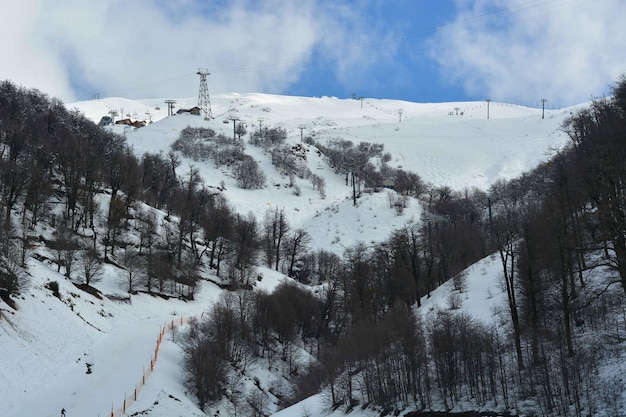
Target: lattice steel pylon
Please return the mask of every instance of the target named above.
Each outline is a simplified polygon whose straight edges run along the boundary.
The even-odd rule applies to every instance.
[[[207,75],[211,75],[210,74],[207,69],[199,68],[197,73],[200,77],[200,83],[198,101],[198,106],[205,117],[205,119],[213,119],[212,113],[209,94],[207,83]]]

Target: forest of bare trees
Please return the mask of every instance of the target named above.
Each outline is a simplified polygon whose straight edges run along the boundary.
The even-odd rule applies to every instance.
[[[419,199],[424,208],[424,218],[406,224],[381,243],[356,244],[341,256],[311,247],[307,231],[290,225],[281,207],[268,210],[260,220],[251,213],[235,213],[218,188],[207,187],[194,166],[181,174],[178,153],[195,159],[230,165],[242,188],[263,188],[264,178],[254,160],[243,153],[242,140],[222,137],[209,129],[184,129],[170,152],[134,156],[122,137],[101,128],[38,91],[18,87],[8,81],[0,83],[0,210],[2,217],[0,239],[0,292],[8,301],[28,283],[23,268],[32,237],[27,230],[42,221],[55,228],[54,240],[42,242],[56,255],[50,260],[67,278],[88,285],[98,282],[103,262],[115,263],[125,271],[121,285],[130,292],[146,291],[192,298],[202,270],[212,270],[219,283],[232,290],[215,304],[207,318],[193,323],[183,339],[187,383],[202,408],[224,395],[230,369],[245,369],[250,360],[260,359],[295,382],[291,391],[279,393],[285,404],[327,388],[334,407],[372,404],[389,410],[402,405],[447,411],[468,400],[479,409],[518,409],[531,402],[545,416],[589,416],[602,404],[616,407],[615,381],[600,380],[600,369],[610,358],[619,357],[626,335],[624,318],[626,279],[626,78],[618,81],[611,97],[599,99],[571,116],[562,127],[571,141],[548,161],[516,179],[496,182],[489,190],[456,190],[424,184],[415,172],[389,169],[382,144],[353,144],[340,138],[325,145],[313,142],[337,173],[356,172],[367,187],[380,188],[391,177],[397,194]],[[414,312],[436,287],[455,277],[455,291],[463,292],[462,271],[485,256],[496,256],[502,267],[502,286],[507,302],[498,317],[499,325],[490,327],[456,311],[454,302],[429,323]],[[285,175],[310,176],[298,165],[301,149],[284,148],[284,131],[276,128],[250,133],[250,143],[266,148]],[[295,279],[270,294],[250,289],[260,263]],[[314,359],[305,364],[298,361],[298,350],[305,350]],[[131,244],[126,237],[131,233],[139,237],[139,244]],[[246,397],[249,403],[258,405],[259,398]]]
[[[387,408],[403,404],[425,409],[449,410],[470,399],[476,408],[517,409],[528,403],[542,415],[581,416],[608,409],[618,410],[615,381],[599,378],[604,361],[618,354],[624,335],[624,238],[626,231],[623,198],[626,114],[626,80],[615,85],[614,96],[594,101],[591,106],[572,115],[562,127],[572,141],[545,163],[514,180],[497,182],[488,190],[454,190],[425,186],[414,173],[396,171],[398,191],[421,198],[428,212],[420,222],[408,224],[380,244],[356,245],[335,261],[322,251],[312,254],[311,270],[296,276],[303,282],[325,282],[324,291],[314,296],[306,293],[310,324],[280,321],[294,315],[286,298],[279,316],[263,314],[251,307],[257,323],[268,319],[270,331],[264,325],[247,333],[254,341],[263,333],[263,353],[254,348],[248,353],[253,357],[283,358],[284,371],[300,376],[292,400],[303,398],[326,386],[333,404],[349,409],[359,404],[375,404]],[[461,270],[491,253],[502,266],[502,286],[508,303],[499,314],[500,326],[490,327],[465,314],[456,314],[454,303],[430,322],[419,321],[411,310],[436,287],[454,276],[456,291],[463,291]],[[281,222],[280,209],[267,213],[262,232],[266,265],[278,268],[279,240],[291,230]],[[287,353],[295,343],[310,352],[319,360],[305,369],[294,369]],[[353,144],[337,141],[338,155],[350,153]],[[339,155],[333,163],[342,171]],[[287,290],[279,289],[270,299]]]

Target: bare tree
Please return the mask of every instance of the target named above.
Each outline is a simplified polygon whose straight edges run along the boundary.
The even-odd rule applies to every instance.
[[[61,225],[56,232],[56,240],[50,243],[51,248],[54,249],[56,256],[57,268],[57,272],[60,272],[62,266],[65,266],[65,276],[70,278],[73,264],[76,254],[80,248],[80,246],[72,231],[63,225]]]
[[[86,285],[91,285],[91,283],[99,281],[102,278],[103,266],[95,251],[89,247],[82,250],[79,257],[79,264],[83,273],[84,280]]]
[[[139,209],[136,214],[137,226],[136,226],[139,233],[139,253],[141,254],[145,247],[150,252],[153,248],[153,246],[157,238],[157,227],[158,225],[156,215],[153,210],[143,209]]]
[[[500,256],[502,267],[504,287],[506,291],[509,310],[512,325],[516,351],[518,368],[520,370],[524,369],[524,363],[521,339],[521,326],[519,314],[518,295],[518,287],[516,283],[518,244],[521,234],[522,201],[523,193],[521,182],[507,184],[498,181],[492,188],[492,196],[496,199],[491,208],[496,210],[496,215],[491,224],[492,238]]]
[[[8,240],[2,244],[2,250],[0,253],[0,295],[4,297],[5,293],[7,297],[11,295],[18,294],[22,288],[27,284],[27,276],[20,260],[21,258],[19,249],[12,241]]]
[[[283,243],[282,244],[288,264],[287,271],[288,276],[292,277],[295,276],[295,267],[297,262],[305,255],[308,250],[308,244],[310,243],[311,239],[310,235],[303,228],[298,228],[287,234]]]
[[[239,186],[244,189],[259,189],[264,187],[266,179],[263,172],[256,161],[250,155],[244,155],[242,160],[239,163],[235,175]]]
[[[418,307],[421,306],[421,297],[423,293],[425,285],[422,275],[422,259],[420,255],[422,250],[421,246],[422,240],[420,236],[420,230],[419,225],[415,222],[411,221],[398,231],[391,237],[390,242],[395,252],[395,257],[398,264],[410,272],[414,284],[413,288],[415,300]]]
[[[263,247],[266,261],[269,268],[274,267],[277,271],[281,257],[282,244],[284,239],[290,228],[286,217],[284,209],[275,208],[274,210],[270,209],[266,211],[264,221],[262,227],[262,234]]]
[[[233,230],[233,245],[234,251],[233,256],[234,258],[231,267],[231,278],[236,279],[241,283],[248,283],[249,274],[256,260],[260,246],[256,219],[253,213],[250,213],[246,216],[237,215]]]
[[[255,417],[264,417],[268,414],[268,410],[269,400],[264,392],[258,389],[253,388],[246,397],[246,401],[251,410],[250,416]]]
[[[183,342],[183,349],[184,355],[183,362],[186,378],[186,384],[196,396],[198,400],[199,406],[203,410],[209,402],[220,398],[227,381],[227,367],[226,363],[218,353],[218,348],[216,343],[212,339],[206,329],[205,325],[193,320],[189,326],[188,332],[184,335]]]
[[[109,212],[107,220],[107,229],[104,244],[105,242],[105,259],[107,256],[107,252],[106,248],[110,246],[111,250],[111,255],[114,255],[117,244],[117,241],[122,232],[124,225],[124,220],[128,218],[128,207],[121,197],[115,195],[111,197],[109,208]]]
[[[326,184],[324,178],[313,173],[310,177],[313,189],[318,191],[322,199],[325,199],[326,195],[326,191],[325,188]]]
[[[123,260],[123,265],[125,269],[125,282],[128,293],[134,293],[137,289],[137,287],[141,280],[141,275],[143,272],[143,259],[139,256],[138,251],[131,247],[127,247],[124,251]]]

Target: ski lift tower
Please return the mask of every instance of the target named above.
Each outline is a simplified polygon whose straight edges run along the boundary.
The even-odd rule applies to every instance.
[[[207,69],[199,68],[197,73],[200,77],[200,83],[198,101],[198,106],[201,110],[205,117],[205,121],[213,118],[212,113],[210,102],[209,93],[207,83],[207,75],[211,75],[210,74]]]

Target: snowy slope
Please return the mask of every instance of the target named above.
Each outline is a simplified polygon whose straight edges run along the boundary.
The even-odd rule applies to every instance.
[[[486,102],[424,104],[390,100],[367,99],[363,101],[347,99],[291,97],[262,94],[233,94],[212,97],[213,121],[186,114],[168,117],[162,100],[135,101],[113,98],[71,104],[96,122],[111,109],[124,109],[124,114],[156,113],[152,117],[156,122],[140,129],[116,126],[116,130],[123,133],[139,157],[146,152],[168,152],[182,129],[188,126],[209,127],[228,136],[233,135],[233,125],[227,118],[234,115],[246,124],[249,133],[261,126],[286,128],[288,135],[287,143],[299,143],[301,138],[300,126],[305,126],[303,133],[322,143],[334,138],[350,139],[355,145],[361,142],[382,143],[385,151],[392,155],[391,166],[417,173],[425,182],[458,190],[474,187],[486,189],[498,179],[510,179],[548,159],[551,150],[560,149],[568,140],[560,128],[564,119],[571,114],[572,109],[546,111],[545,119],[541,119],[541,110],[499,103],[490,103],[490,120],[486,119]],[[388,237],[389,231],[401,226],[412,218],[419,219],[422,210],[412,201],[401,217],[388,204],[387,192],[364,196],[355,209],[351,201],[352,189],[346,185],[344,176],[334,174],[312,147],[306,145],[309,168],[314,174],[324,177],[326,184],[326,198],[322,199],[308,181],[299,180],[302,196],[294,197],[292,188],[287,187],[288,179],[276,172],[268,157],[257,147],[246,145],[246,152],[254,157],[267,175],[266,188],[259,190],[241,190],[227,171],[212,164],[183,160],[178,170],[181,176],[193,165],[199,169],[207,184],[216,187],[223,181],[227,189],[225,196],[236,211],[244,214],[251,212],[261,221],[266,210],[273,207],[284,208],[293,227],[305,227],[313,237],[312,246],[330,248],[339,254],[358,241],[379,241]],[[180,108],[190,108],[196,104],[196,99],[179,99],[176,104]]]
[[[489,121],[486,117],[486,102],[426,104],[367,99],[363,101],[247,94],[231,94],[212,97],[213,121],[190,115],[168,116],[163,100],[132,101],[116,97],[72,104],[96,122],[111,110],[140,119],[151,119],[156,122],[140,129],[114,127],[125,136],[139,157],[145,152],[166,152],[185,126],[207,126],[230,136],[233,126],[222,122],[231,114],[246,122],[249,132],[259,125],[286,128],[289,134],[288,142],[300,142],[300,126],[306,126],[304,133],[322,142],[335,137],[383,144],[393,158],[391,164],[417,173],[427,182],[460,190],[466,187],[486,188],[499,178],[511,178],[545,160],[551,148],[560,148],[567,140],[558,128],[570,110],[547,111],[543,121],[539,110],[491,102]],[[201,315],[218,296],[221,290],[206,281],[193,302],[155,298],[145,295],[133,296],[130,303],[110,300],[107,295],[121,293],[115,271],[110,267],[101,283],[95,284],[105,296],[102,300],[82,291],[63,278],[49,262],[33,260],[29,264],[31,287],[18,299],[19,311],[13,312],[0,302],[0,355],[4,363],[0,370],[0,416],[58,416],[62,407],[66,409],[68,417],[110,415],[136,387],[150,362],[161,327],[177,318]],[[326,180],[326,199],[322,199],[306,180],[300,183],[302,194],[295,197],[285,178],[275,171],[261,150],[247,144],[246,151],[259,161],[268,178],[264,190],[239,190],[230,174],[211,165],[185,160],[178,169],[181,176],[194,164],[210,187],[225,182],[227,201],[241,213],[253,212],[260,221],[268,207],[284,208],[293,227],[304,227],[312,236],[312,247],[331,249],[339,253],[356,242],[383,241],[393,229],[420,217],[421,209],[413,200],[401,216],[389,207],[386,192],[362,196],[355,208],[343,176],[334,174],[311,147],[308,156],[309,169]],[[185,394],[180,366],[180,349],[166,337],[156,366],[128,414],[147,410],[150,416],[203,415]],[[471,268],[467,275],[468,289],[463,308],[488,321],[500,299],[497,262],[487,259]],[[281,416],[303,415],[304,409],[312,416],[327,415],[322,395],[277,414]],[[441,287],[424,304],[423,312],[435,311],[438,304],[444,306],[449,289]],[[271,288],[284,277],[264,269],[262,285]],[[44,287],[48,281],[60,282],[60,300]],[[176,106],[189,108],[195,105],[195,99],[179,99]],[[86,375],[86,361],[93,362],[93,373]]]
[[[128,135],[138,154],[168,146],[175,138],[176,129],[190,124],[211,127],[228,135],[232,134],[232,124],[222,123],[227,117],[234,114],[248,126],[248,132],[258,127],[260,117],[262,126],[287,128],[292,142],[300,139],[300,126],[305,126],[304,135],[312,135],[319,141],[336,137],[352,140],[356,144],[360,142],[384,143],[385,151],[392,153],[394,167],[403,167],[419,174],[424,181],[438,185],[446,185],[458,190],[468,187],[486,188],[499,178],[512,178],[546,158],[548,150],[561,147],[568,140],[559,129],[564,119],[570,115],[573,109],[546,110],[543,120],[541,110],[491,101],[488,121],[486,102],[446,103],[423,104],[391,100],[367,99],[363,101],[325,97],[319,98],[290,97],[261,94],[233,94],[212,97],[212,112],[215,120],[205,122],[198,117],[182,116],[185,121],[175,120],[161,126],[154,125],[144,129],[128,130]],[[158,110],[153,110],[160,100],[132,101],[124,99],[110,98],[96,101],[74,103],[69,106],[78,108],[96,122],[111,109],[124,109],[124,115],[137,114],[139,119],[146,119],[145,112],[153,113],[152,120],[158,120],[168,115],[161,100]],[[177,106],[188,109],[196,104],[195,99],[177,100]]]

